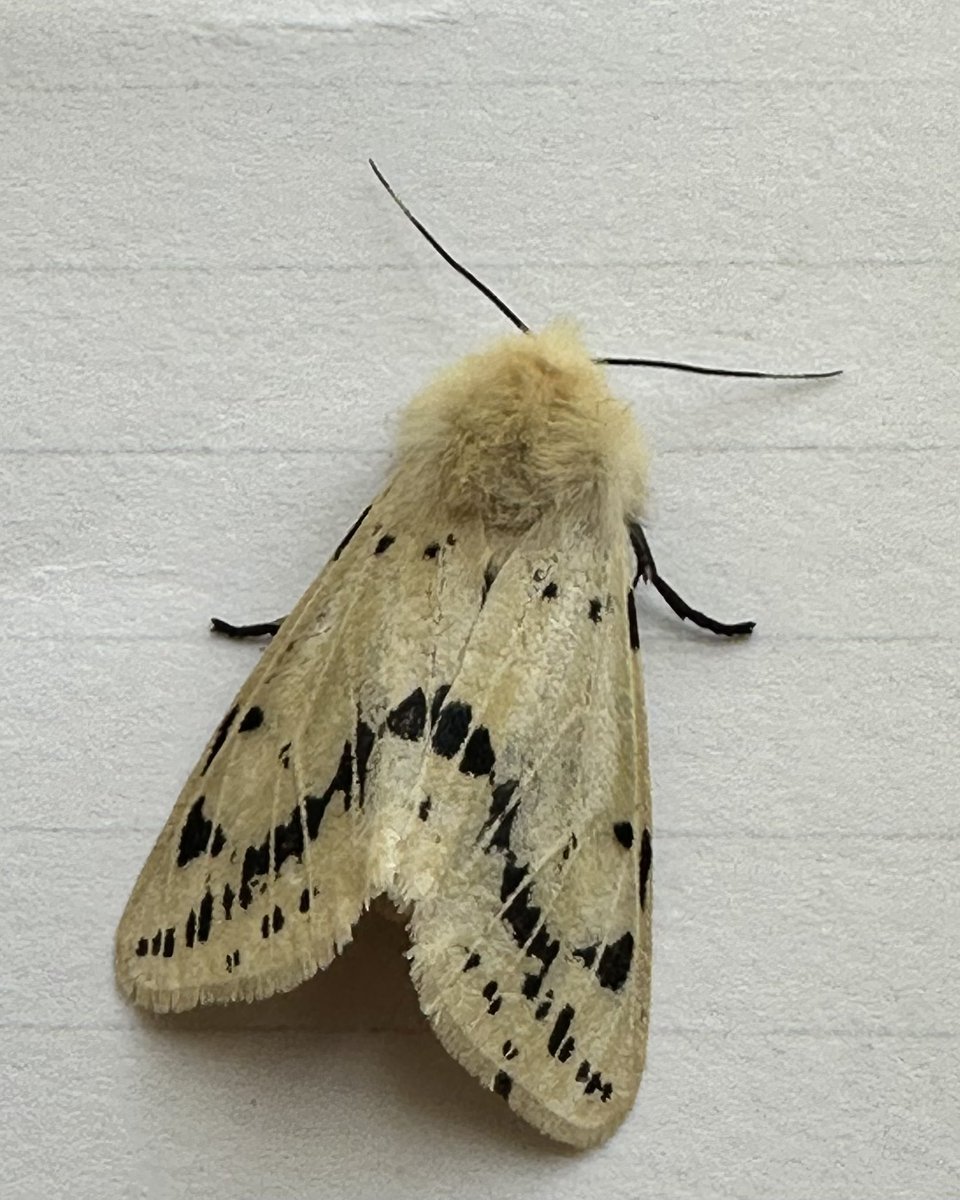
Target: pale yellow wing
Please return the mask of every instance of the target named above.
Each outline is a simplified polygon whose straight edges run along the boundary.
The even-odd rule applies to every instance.
[[[433,515],[401,512],[388,488],[369,510],[284,623],[207,745],[143,869],[118,927],[115,969],[120,988],[137,1003],[158,1011],[186,1009],[199,1003],[259,998],[293,986],[325,965],[350,938],[352,926],[368,901],[393,881],[398,808],[409,808],[428,742],[425,732],[437,677],[450,675],[479,609],[483,568],[480,548],[433,523]]]
[[[570,526],[546,534],[534,532],[501,568],[440,709],[421,783],[427,817],[406,838],[400,862],[398,898],[412,899],[413,976],[425,1011],[450,1053],[547,1135],[583,1147],[612,1133],[633,1103],[643,1066],[649,1002],[651,841],[646,733],[626,537],[608,547]]]

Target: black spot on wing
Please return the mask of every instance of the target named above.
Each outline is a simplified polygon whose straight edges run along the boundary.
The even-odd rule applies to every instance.
[[[520,1051],[515,1047],[510,1039],[507,1039],[503,1044],[501,1050],[503,1057],[509,1061],[517,1057]]]
[[[254,705],[244,715],[238,728],[238,732],[244,733],[256,730],[263,724],[264,716],[263,710],[258,706]]]
[[[343,552],[363,523],[370,511],[371,506],[367,506],[362,512],[347,532],[337,547],[332,557],[332,561],[338,560]]]
[[[492,830],[488,850],[509,851],[513,823],[517,810],[516,806],[505,812],[518,785],[518,780],[512,779],[496,786],[493,790],[492,798],[487,818],[480,832],[479,841]]]
[[[467,743],[459,768],[462,773],[478,777],[489,774],[493,770],[495,763],[495,755],[492,747],[488,730],[483,726],[478,726],[471,735]]]
[[[283,927],[285,923],[285,919],[282,910],[279,906],[275,906],[272,915],[272,929],[274,933],[278,933]]]
[[[299,910],[301,913],[305,913],[309,911],[311,900],[309,888],[304,888],[301,893],[299,900]]]
[[[626,599],[628,616],[630,645],[633,650],[639,649],[640,643],[635,602],[633,592],[628,590]]]
[[[565,1039],[556,1056],[559,1062],[565,1062],[569,1060],[575,1048],[575,1040],[572,1036]]]
[[[472,952],[467,958],[462,969],[463,972],[467,972],[477,967],[481,961],[481,957],[477,952]]]
[[[192,948],[195,942],[196,937],[197,919],[196,911],[192,909],[186,922],[185,929],[185,938],[187,947]]]
[[[549,582],[544,588],[541,594],[544,599],[553,600],[558,594],[558,585],[554,582]]]
[[[512,1087],[512,1077],[506,1072],[502,1070],[497,1072],[493,1084],[493,1091],[498,1095],[506,1099],[510,1094]]]
[[[375,743],[376,736],[373,728],[358,716],[355,735],[355,758],[358,787],[358,805],[362,807],[365,797],[365,787],[369,758]]]
[[[217,730],[207,758],[201,771],[201,775],[205,775],[211,764],[223,746],[238,712],[238,707],[234,706],[230,709],[221,722]]]
[[[137,943],[136,950],[135,952],[137,956],[142,957],[147,956],[149,949],[149,944],[147,938],[140,938]]]
[[[391,733],[406,740],[412,741],[419,740],[422,736],[426,725],[427,713],[426,699],[422,690],[418,687],[392,710],[387,717],[387,727]]]
[[[591,620],[595,623],[599,623],[602,619],[602,603],[601,599],[596,597],[590,600],[589,615]]]
[[[150,949],[153,956],[159,955],[161,946],[162,935],[162,931],[158,930],[152,939]]]
[[[448,546],[452,546],[456,545],[457,540],[454,534],[447,534],[446,542]]]
[[[169,958],[173,957],[175,946],[175,929],[171,927],[166,929],[164,935],[162,953],[164,958]]]
[[[430,720],[431,728],[435,727],[443,704],[450,689],[450,685],[445,684],[438,687],[431,702],[430,713]]]
[[[592,967],[596,959],[598,948],[597,943],[580,948],[575,948],[572,952],[573,957],[579,961],[588,969]]]
[[[484,605],[488,594],[498,574],[491,561],[485,568],[480,601],[481,607]]]
[[[601,986],[612,991],[618,991],[625,983],[631,968],[634,945],[634,939],[631,932],[627,931],[616,941],[607,945],[602,952],[596,974]]]
[[[228,883],[224,887],[222,895],[222,903],[225,920],[231,920],[232,908],[235,897],[233,890]]]
[[[395,536],[388,534],[386,534],[378,540],[374,553],[377,555],[382,555],[395,541]]]
[[[573,1019],[575,1015],[575,1009],[570,1004],[565,1004],[558,1015],[555,1021],[548,1039],[547,1048],[551,1056],[556,1057],[562,1044],[567,1037]]]
[[[217,857],[223,848],[226,842],[225,834],[221,826],[218,824],[215,829],[213,838],[210,847],[210,853],[211,857]]]
[[[624,848],[629,849],[632,847],[634,839],[634,833],[632,825],[629,821],[622,821],[614,824],[613,829],[614,834],[617,840]]]
[[[440,551],[440,547],[439,543],[433,542],[425,548],[423,555],[424,559],[435,559],[438,555]]]
[[[489,1001],[494,997],[498,989],[498,985],[496,980],[489,980],[484,986],[482,990],[483,998]]]
[[[309,794],[303,798],[307,819],[307,836],[312,841],[318,836],[320,825],[330,801],[336,793],[341,793],[344,797],[344,809],[348,809],[353,780],[353,759],[351,742],[347,741],[344,745],[335,775],[325,792],[320,796]]]
[[[200,904],[197,925],[197,938],[202,944],[208,940],[211,929],[213,909],[213,897],[209,890],[204,895]]]
[[[277,825],[274,830],[273,847],[273,864],[274,874],[278,873],[286,860],[291,857],[302,859],[305,843],[301,809],[298,805],[292,812],[287,822]]]
[[[645,910],[648,898],[648,888],[650,873],[652,865],[652,844],[650,830],[646,828],[642,832],[639,867],[639,887],[641,908]]]
[[[182,868],[195,859],[200,857],[206,852],[213,829],[213,823],[204,816],[203,809],[205,798],[202,794],[191,806],[181,829],[177,857],[177,865]]]
[[[457,754],[462,746],[468,732],[472,715],[471,706],[459,701],[453,701],[444,705],[439,714],[433,736],[432,745],[435,752],[448,759]]]

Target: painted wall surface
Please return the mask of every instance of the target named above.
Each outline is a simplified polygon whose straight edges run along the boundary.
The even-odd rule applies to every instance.
[[[958,128],[960,13],[954,4],[861,0],[513,4],[456,0],[214,0],[169,4],[7,0],[0,12],[0,594],[3,670],[0,691],[0,1189],[6,1199],[122,1197],[573,1200],[956,1200],[960,1195],[960,839],[958,835],[958,503],[960,499]],[[621,370],[614,385],[644,423],[654,450],[652,544],[666,579],[717,617],[759,621],[749,644],[718,643],[679,624],[654,595],[641,595],[655,793],[655,976],[649,1066],[634,1114],[605,1148],[580,1156],[544,1143],[446,1057],[419,1017],[395,928],[370,916],[342,962],[295,993],[254,1006],[151,1021],[126,1008],[112,990],[111,937],[130,886],[191,765],[260,650],[211,638],[206,618],[265,619],[287,610],[383,477],[398,407],[441,365],[506,329],[500,314],[434,256],[379,189],[364,161],[370,153],[430,227],[535,327],[560,313],[576,316],[596,353],[647,354],[776,371],[845,366],[843,379],[823,384],[762,383]]]

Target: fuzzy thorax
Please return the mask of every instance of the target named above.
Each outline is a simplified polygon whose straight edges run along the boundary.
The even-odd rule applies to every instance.
[[[417,496],[453,515],[475,515],[494,528],[513,531],[528,529],[553,511],[562,511],[592,523],[642,514],[646,480],[646,456],[640,432],[628,408],[610,395],[602,369],[592,362],[573,326],[558,323],[539,334],[507,336],[483,352],[468,356],[443,373],[410,403],[400,425],[398,472],[411,483]]]

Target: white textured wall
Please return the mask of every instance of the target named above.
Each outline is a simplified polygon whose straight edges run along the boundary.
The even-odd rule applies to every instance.
[[[953,1200],[960,1195],[960,865],[957,735],[960,248],[957,217],[960,12],[949,0],[764,0],[519,4],[449,0],[205,0],[184,5],[7,1],[0,12],[1,641],[0,1188],[5,1198],[250,1197],[795,1200]],[[370,919],[344,961],[294,994],[247,1008],[144,1021],[112,992],[111,933],[138,868],[203,742],[259,651],[210,638],[206,617],[261,618],[283,612],[313,575],[381,478],[396,409],[435,368],[506,327],[499,314],[446,268],[401,220],[364,165],[370,153],[438,234],[537,326],[557,312],[576,314],[597,352],[671,354],[758,368],[847,367],[843,380],[825,385],[753,384],[634,371],[617,376],[656,448],[654,548],[667,579],[717,615],[760,622],[750,644],[720,644],[692,633],[643,596],[656,818],[655,984],[649,1067],[633,1117],[603,1150],[576,1157],[538,1139],[448,1060],[420,1021],[393,930]]]

